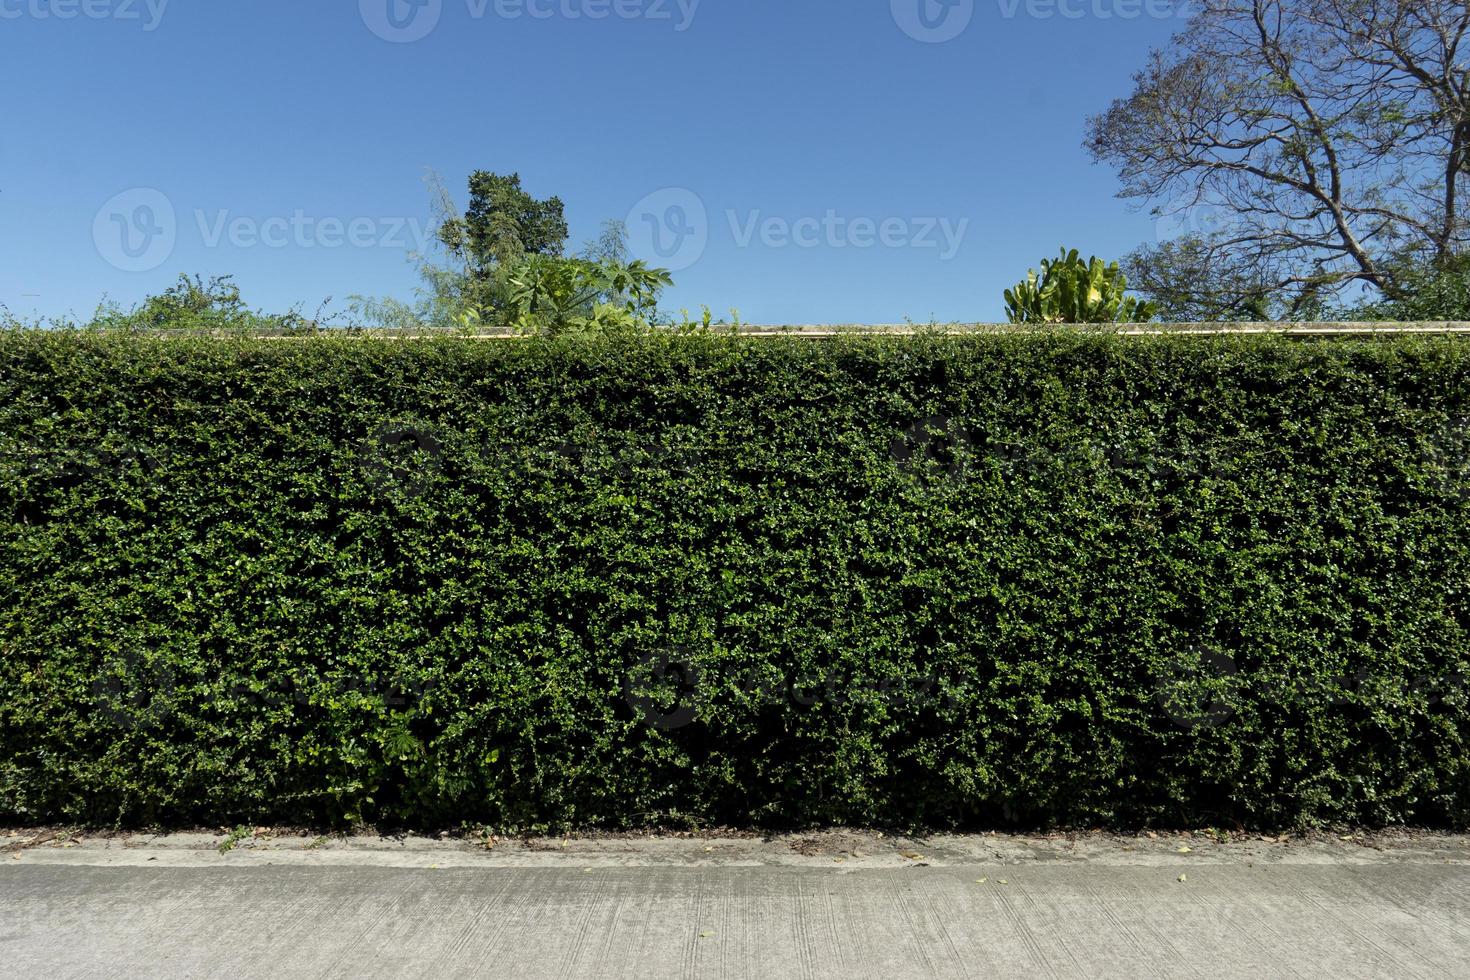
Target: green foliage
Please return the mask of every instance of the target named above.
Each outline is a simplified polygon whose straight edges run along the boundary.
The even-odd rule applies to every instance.
[[[461,289],[466,307],[499,320],[513,305],[507,295],[507,270],[530,257],[560,257],[569,232],[560,198],[538,200],[522,189],[519,173],[506,176],[477,170],[469,178],[469,203],[462,217],[447,216],[439,228],[439,240],[465,268],[465,281]]]
[[[1402,296],[1396,299],[1383,299],[1338,311],[1337,318],[1345,320],[1376,321],[1470,321],[1470,256],[1456,256],[1443,262],[1411,266],[1398,275]]]
[[[689,310],[682,309],[678,317],[672,319],[666,324],[666,328],[676,334],[709,333],[717,327],[731,335],[737,334],[744,326],[738,309],[731,308],[729,320],[722,319],[716,323],[712,309],[707,305],[703,305],[698,320],[692,318]]]
[[[1261,277],[1259,268],[1216,246],[1206,236],[1188,235],[1177,239],[1140,247],[1125,257],[1122,266],[1130,284],[1153,304],[1155,315],[1167,322],[1265,322],[1275,318],[1272,306],[1276,291]]]
[[[503,176],[478,171],[470,177],[471,203],[461,216],[442,182],[432,172],[428,178],[437,226],[436,239],[444,255],[414,255],[423,282],[417,302],[406,303],[390,298],[354,297],[350,311],[365,326],[408,331],[424,327],[470,331],[506,328],[542,335],[620,333],[648,328],[658,319],[657,300],[662,290],[673,283],[668,272],[629,260],[625,225],[618,221],[605,222],[596,240],[587,243],[579,257],[563,257],[567,228],[560,199],[538,201],[522,190],[519,175]]]
[[[395,331],[416,331],[424,328],[441,329],[463,328],[467,323],[482,324],[485,319],[485,312],[494,310],[494,293],[475,273],[475,264],[462,247],[450,247],[445,240],[459,245],[463,236],[456,230],[464,220],[452,194],[437,173],[428,171],[425,177],[435,229],[434,239],[423,252],[410,252],[409,260],[416,267],[421,283],[413,300],[406,302],[393,297],[353,296],[349,298],[348,312],[358,326]]]
[[[506,270],[513,324],[522,332],[553,336],[564,333],[611,333],[650,327],[661,290],[673,283],[668,271],[650,268],[640,260],[625,264],[609,261],[531,256]]]
[[[1008,317],[1011,323],[1060,323],[1087,324],[1146,321],[1152,319],[1155,307],[1126,294],[1127,280],[1117,263],[1105,264],[1095,256],[1083,263],[1077,250],[1068,251],[1064,248],[1057,260],[1042,260],[1040,276],[1032,269],[1026,279],[1004,294]]]
[[[1447,339],[1130,338],[1068,331],[959,337],[752,340],[726,336],[400,341],[322,337],[281,341],[31,330],[0,335],[0,819],[225,826],[336,821],[531,828],[692,823],[892,825],[1470,823],[1470,593],[1469,348]]]
[[[482,275],[497,266],[517,261],[527,255],[555,256],[562,253],[569,232],[560,198],[538,200],[522,189],[519,173],[506,176],[477,170],[469,178],[469,204],[463,218],[445,223],[440,230],[441,239],[451,250],[466,255]]]
[[[589,261],[625,265],[630,261],[626,223],[619,220],[608,220],[603,222],[597,238],[585,244],[580,257]]]
[[[104,307],[90,324],[90,328],[120,331],[145,330],[196,331],[310,331],[316,324],[294,312],[281,315],[269,315],[251,310],[243,300],[240,291],[228,275],[205,280],[200,276],[181,275],[177,283],[160,294],[148,297],[138,307],[128,310],[115,306]]]

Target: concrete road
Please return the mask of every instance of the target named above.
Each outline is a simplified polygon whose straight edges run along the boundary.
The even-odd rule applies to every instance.
[[[9,977],[515,977],[1148,977],[1470,977],[1470,842],[1449,838],[1409,846],[1197,847],[1170,839],[1133,847],[1113,840],[1074,845],[962,837],[920,842],[846,835],[800,839],[554,842],[484,851],[464,842],[313,843],[276,839],[220,853],[202,840],[70,842],[14,852],[0,862],[0,974]]]

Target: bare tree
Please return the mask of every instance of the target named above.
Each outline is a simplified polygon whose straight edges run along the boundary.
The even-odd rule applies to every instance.
[[[1088,147],[1096,159],[1116,165],[1124,187],[1119,196],[1150,201],[1161,215],[1203,206],[1223,209],[1230,217],[1222,226],[1192,233],[1186,247],[1146,247],[1133,255],[1131,278],[1144,292],[1172,292],[1177,310],[1229,313],[1260,308],[1263,295],[1284,315],[1297,314],[1357,283],[1394,298],[1402,292],[1403,269],[1416,263],[1445,261],[1466,246],[1467,227],[1462,199],[1470,142],[1470,77],[1461,48],[1470,24],[1466,3],[1447,0],[1201,0],[1202,8],[1166,51],[1154,51],[1132,94],[1089,122]]]

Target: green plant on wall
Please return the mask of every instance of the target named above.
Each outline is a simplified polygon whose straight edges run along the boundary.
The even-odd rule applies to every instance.
[[[1058,259],[1041,261],[1041,275],[1030,269],[1026,279],[1004,293],[1008,318],[1011,323],[1090,323],[1145,322],[1154,318],[1157,309],[1153,304],[1126,295],[1127,280],[1117,262],[1106,264],[1095,256],[1083,262],[1078,251],[1063,248]]]
[[[624,264],[616,262],[541,256],[530,256],[508,269],[507,277],[512,323],[523,333],[549,335],[568,333],[608,333],[650,326],[661,290],[673,283],[667,270],[651,268],[641,261]]]

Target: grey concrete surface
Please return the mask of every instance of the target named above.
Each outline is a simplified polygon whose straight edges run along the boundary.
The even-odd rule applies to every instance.
[[[0,975],[8,977],[659,977],[1470,977],[1470,847],[1462,837],[1369,843],[1331,838],[1289,846],[1265,839],[1221,844],[1197,838],[948,838],[920,841],[846,833],[778,838],[606,839],[510,843],[389,839],[329,842],[263,833],[221,855],[219,835],[92,840],[53,837],[0,859]]]

